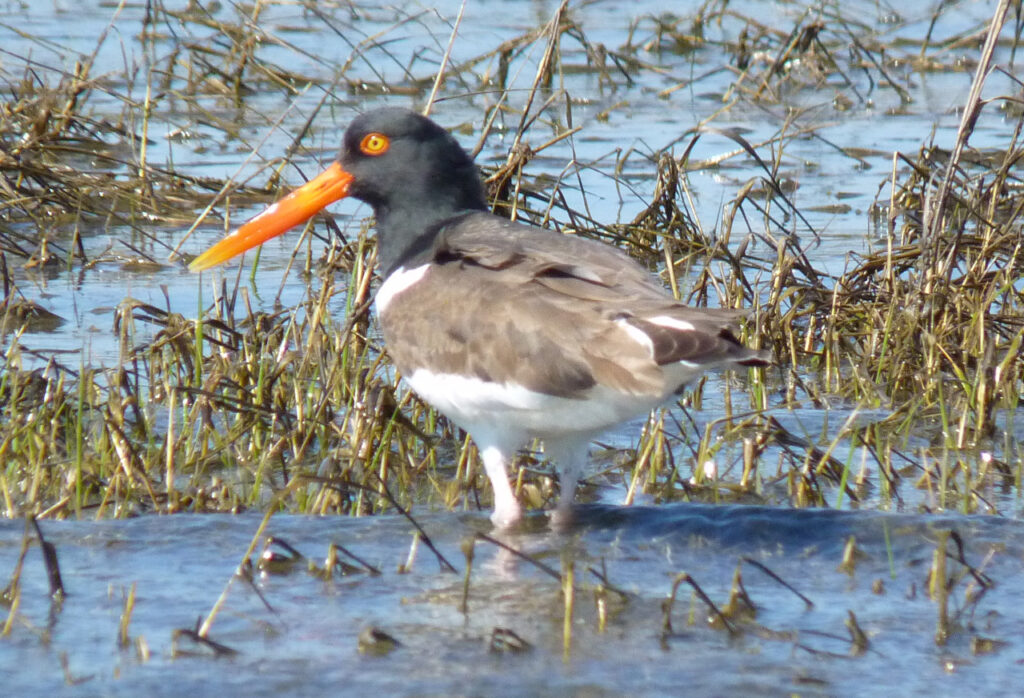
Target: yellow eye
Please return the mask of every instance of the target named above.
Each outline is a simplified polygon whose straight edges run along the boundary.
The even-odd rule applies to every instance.
[[[390,143],[389,138],[383,134],[374,132],[364,136],[360,143],[360,149],[363,154],[374,156],[380,155],[384,153],[388,150]]]

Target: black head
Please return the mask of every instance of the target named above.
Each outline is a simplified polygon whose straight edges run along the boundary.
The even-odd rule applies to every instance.
[[[482,182],[471,159],[450,134],[429,119],[406,109],[387,108],[368,112],[356,118],[345,132],[339,157],[327,170],[297,189],[195,259],[189,266],[195,270],[209,268],[267,240],[306,220],[331,203],[347,196],[353,196],[371,204],[376,215],[380,261],[387,272],[427,249],[448,220],[467,211],[487,210]]]
[[[379,222],[397,209],[414,206],[422,222],[424,214],[430,219],[435,214],[447,215],[464,210],[486,208],[484,190],[477,170],[470,157],[447,131],[428,118],[410,110],[399,108],[384,108],[365,113],[356,118],[346,130],[338,161],[353,178],[348,194],[373,205]]]

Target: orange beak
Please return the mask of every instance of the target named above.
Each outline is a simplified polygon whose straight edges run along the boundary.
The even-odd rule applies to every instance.
[[[349,187],[353,177],[336,162],[325,171],[244,224],[232,233],[194,259],[189,265],[190,271],[201,271],[220,264],[287,231],[294,226],[307,220],[331,203],[348,195]]]

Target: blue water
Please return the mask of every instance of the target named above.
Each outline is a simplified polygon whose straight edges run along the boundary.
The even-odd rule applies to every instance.
[[[784,694],[874,696],[899,680],[901,694],[1002,695],[1015,691],[1024,593],[1015,581],[1022,571],[1021,523],[991,517],[923,516],[687,504],[655,507],[582,507],[574,530],[557,534],[541,530],[502,538],[558,571],[574,560],[577,588],[572,640],[567,659],[562,652],[564,608],[559,581],[486,542],[477,542],[467,614],[460,611],[465,560],[459,544],[476,530],[488,528],[485,516],[428,515],[417,517],[430,539],[459,573],[443,573],[437,560],[422,544],[409,574],[399,574],[412,538],[412,527],[403,517],[337,518],[273,517],[267,530],[321,565],[330,542],[337,542],[382,572],[378,577],[359,572],[327,582],[307,574],[302,563],[292,573],[258,577],[257,584],[272,612],[245,583],[236,580],[209,636],[239,654],[220,659],[184,641],[178,647],[201,656],[172,658],[172,633],[204,618],[231,577],[260,522],[256,515],[147,517],[128,521],[42,522],[45,536],[56,545],[68,596],[61,610],[51,615],[41,557],[33,548],[23,574],[21,619],[0,646],[0,665],[9,695],[180,695],[184,692],[317,695],[378,691],[393,695],[562,695],[569,693],[656,695],[686,689],[696,695]],[[995,584],[976,605],[959,615],[957,630],[945,647],[933,643],[938,607],[927,596],[927,579],[938,531],[956,530],[965,542],[965,559]],[[673,634],[662,641],[662,606],[677,574],[687,571],[718,606],[726,602],[735,569],[747,556],[762,564],[813,602],[813,608],[750,563],[742,563],[743,583],[758,612],[750,623],[738,623],[736,636],[706,624],[707,610],[684,584],[672,615]],[[116,641],[124,594],[133,582],[138,590],[129,635],[144,639],[152,655],[143,662],[133,648],[118,650]],[[369,625],[391,634],[401,645],[384,657],[358,653],[358,635]],[[605,570],[608,583],[627,594],[624,601],[609,591],[607,628],[599,631],[594,591],[599,581],[587,568]],[[522,654],[489,653],[487,641],[494,627],[509,628],[532,647]],[[18,552],[22,522],[0,523],[0,569],[11,569]],[[865,655],[853,658],[844,623],[851,610],[871,643]],[[968,642],[977,634],[1007,643],[991,654],[972,656]],[[855,537],[860,554],[851,574],[838,570],[849,537]],[[951,616],[964,607],[969,576],[952,586]],[[71,675],[88,682],[67,687],[59,660],[66,653]],[[965,568],[950,560],[947,573],[963,578]]]

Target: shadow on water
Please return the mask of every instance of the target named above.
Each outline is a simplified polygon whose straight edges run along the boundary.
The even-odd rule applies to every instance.
[[[699,694],[789,693],[875,695],[896,667],[908,695],[940,678],[949,691],[995,694],[1007,691],[1008,673],[989,670],[1018,652],[1009,630],[1024,621],[1022,592],[1014,582],[1021,571],[1021,523],[992,517],[930,516],[681,504],[655,507],[583,506],[571,530],[552,533],[536,515],[522,533],[494,534],[499,541],[530,556],[523,560],[480,538],[475,544],[467,598],[463,597],[467,542],[490,526],[482,515],[431,514],[418,519],[435,546],[459,571],[447,573],[422,544],[409,570],[397,571],[407,561],[414,528],[404,517],[384,516],[370,519],[273,517],[266,532],[294,548],[304,559],[255,576],[254,586],[235,581],[209,637],[231,651],[213,662],[214,652],[181,634],[203,618],[234,572],[260,521],[251,515],[146,517],[126,521],[42,522],[45,535],[58,551],[68,596],[58,610],[51,607],[39,550],[31,549],[23,572],[19,623],[0,658],[12,695],[62,690],[93,694],[180,695],[184,690],[320,695],[333,691],[379,690],[395,695],[658,694],[686,686]],[[946,540],[949,639],[942,645],[935,641],[942,604],[928,596],[936,549]],[[0,568],[13,569],[24,531],[21,522],[0,523]],[[309,560],[320,566],[332,542],[354,556],[328,581],[307,571]],[[726,610],[739,573],[747,604],[724,625],[699,595]],[[126,648],[117,643],[125,596],[134,583],[136,592]],[[571,567],[575,590],[568,650],[565,644],[565,577]],[[380,651],[364,643],[370,628],[398,641]],[[681,584],[668,616],[664,603],[682,572],[694,583]]]
[[[1016,554],[1024,553],[1024,547],[1014,547],[1015,536],[1024,530],[1024,524],[1018,521],[991,517],[967,517],[956,515],[922,515],[819,509],[796,510],[751,506],[721,506],[701,504],[679,504],[666,506],[625,508],[608,505],[581,507],[577,523],[589,536],[611,531],[639,540],[666,540],[675,545],[686,546],[686,541],[698,538],[705,539],[719,551],[751,554],[770,550],[793,556],[812,546],[824,554],[841,550],[850,536],[855,536],[860,546],[877,551],[907,552],[906,546],[933,545],[938,531],[954,531],[980,545],[997,543]]]

